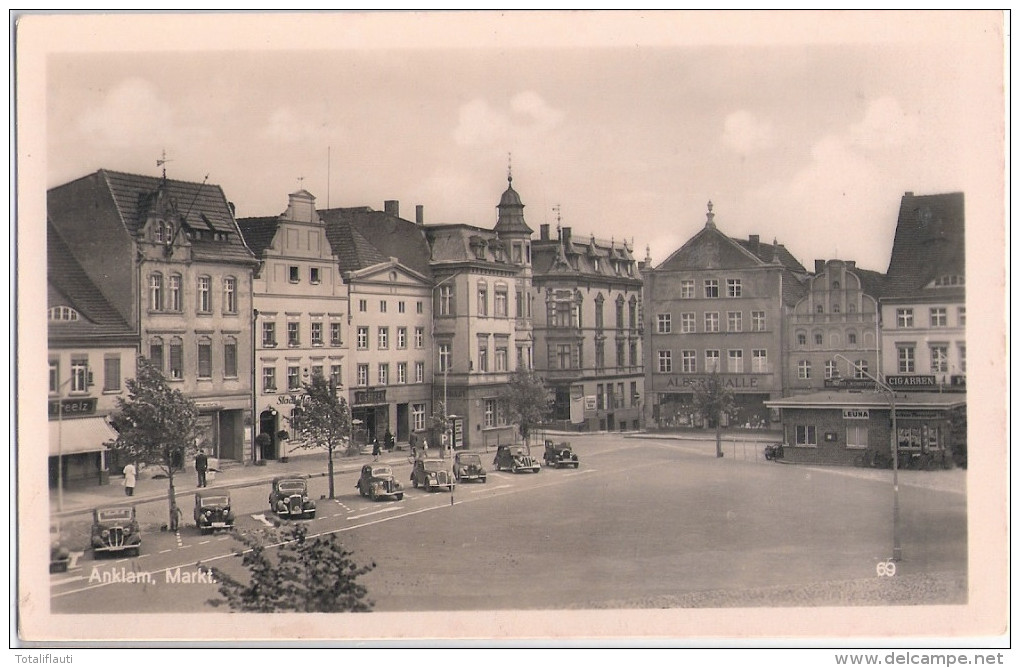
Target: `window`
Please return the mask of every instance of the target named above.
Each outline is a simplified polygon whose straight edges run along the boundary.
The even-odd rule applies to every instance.
[[[961,285],[965,285],[965,277],[961,275],[944,275],[946,276],[941,276],[935,279],[934,284],[935,287],[944,287]]]
[[[311,284],[319,284],[321,281],[320,268],[316,267],[311,267],[309,271]]]
[[[636,298],[632,297],[628,303],[628,324],[630,329],[634,330],[638,328],[637,317],[637,305]]]
[[[287,385],[288,391],[300,390],[301,386],[300,367],[292,365],[287,367]]]
[[[816,427],[812,425],[796,425],[796,445],[808,445],[810,446],[817,445],[816,434]]]
[[[397,327],[397,338],[396,347],[399,349],[406,349],[407,345],[407,327]]]
[[[681,369],[682,373],[697,373],[696,355],[696,351],[692,350],[683,350],[681,353],[681,358],[682,364]]]
[[[566,328],[571,326],[572,314],[572,306],[570,302],[564,301],[561,301],[550,304],[552,311],[550,317],[552,326]]]
[[[292,283],[296,283],[300,281],[299,274],[299,266],[289,266],[288,270],[289,276],[289,281]]]
[[[407,372],[408,370],[406,362],[401,362],[397,364],[397,382],[401,384],[407,384]]]
[[[766,311],[751,311],[751,315],[752,331],[766,331]]]
[[[342,365],[338,364],[332,364],[330,367],[330,385],[334,388],[342,387],[343,383],[342,378]]]
[[[742,331],[742,313],[738,311],[739,312],[727,312],[727,331],[732,332],[738,332]]]
[[[506,288],[497,286],[494,293],[494,316],[505,318],[508,316],[508,307],[507,309],[508,294]]]
[[[386,385],[389,381],[389,363],[380,363],[378,366],[378,384],[382,385]]]
[[[897,345],[897,360],[899,373],[915,373],[915,365],[914,346],[910,345]]]
[[[167,307],[169,311],[180,312],[182,309],[182,294],[181,290],[182,280],[181,275],[177,274],[173,274],[168,277],[167,298]]]
[[[153,311],[162,311],[164,303],[163,284],[163,276],[159,273],[150,274],[149,287],[149,293],[150,297],[149,308]]]
[[[847,332],[847,340],[848,344],[853,345],[857,345],[857,336],[856,332]]]
[[[276,376],[275,372],[276,370],[274,366],[264,366],[263,371],[263,392],[275,392],[277,388],[276,385]]]
[[[817,331],[814,335],[814,343],[817,345],[822,345],[823,343],[823,334]]]
[[[477,311],[479,316],[488,316],[488,292],[486,284],[479,284],[477,296]]]
[[[839,304],[833,304],[832,309],[833,313],[840,313],[841,308]]]
[[[49,393],[55,393],[59,391],[60,384],[59,375],[59,361],[52,358],[49,362]]]
[[[595,300],[595,326],[597,330],[602,330],[604,327],[604,298],[600,293]]]
[[[157,337],[150,341],[149,360],[160,373],[163,373],[164,369],[164,347],[162,339]]]
[[[638,348],[636,340],[632,339],[629,344],[629,362],[630,366],[638,366]]]
[[[483,426],[487,428],[495,426],[496,410],[496,399],[484,399],[484,424]]]
[[[368,326],[357,326],[357,350],[368,350]]]
[[[670,350],[660,350],[658,353],[658,369],[659,373],[672,373],[672,354]]]
[[[721,359],[719,350],[705,350],[705,357],[706,361],[705,366],[705,372],[717,372],[721,371]]]
[[[323,364],[311,365],[311,378],[319,377],[323,377]]]
[[[840,288],[840,283],[838,280],[834,280],[833,282],[832,280],[832,289],[835,290],[839,290]]]
[[[287,323],[288,341],[288,346],[295,347],[300,345],[300,323],[296,321],[290,321]]]
[[[420,300],[416,302],[416,313],[419,314],[423,314],[423,302]]]
[[[488,342],[483,339],[479,339],[478,360],[478,371],[483,372],[488,372]]]
[[[322,321],[312,321],[310,325],[310,330],[311,344],[314,346],[322,346],[324,342],[323,340]]]
[[[495,372],[503,372],[507,371],[508,357],[508,349],[505,347],[497,347],[495,350]]]
[[[420,349],[424,347],[424,327],[415,327],[415,348]]]
[[[385,300],[381,300],[380,303],[380,313],[386,313],[387,311],[387,303]]]
[[[171,340],[169,351],[169,378],[177,380],[183,379],[183,342],[180,338],[176,337]]]
[[[727,279],[727,297],[732,298],[737,298],[742,296],[742,288],[741,279]]]
[[[378,348],[381,350],[385,350],[389,348],[389,327],[378,327]]]
[[[691,299],[695,297],[695,281],[692,279],[682,279],[680,287],[680,297],[686,299]]]
[[[605,366],[605,341],[600,339],[595,341],[595,369],[603,369]]]
[[[868,366],[868,360],[856,360],[853,364],[853,370],[852,377],[855,379],[863,379],[867,378]]]
[[[357,384],[360,386],[368,386],[369,365],[367,364],[357,364]]]
[[[811,365],[810,361],[802,360],[798,362],[798,379],[806,380],[811,378]]]
[[[167,229],[165,224],[161,221],[153,225],[153,232],[154,240],[158,243],[163,243],[166,239],[166,235]]]
[[[765,349],[752,349],[752,367],[751,369],[752,373],[768,373],[767,350]]]
[[[439,316],[446,316],[453,315],[453,309],[454,305],[453,298],[453,286],[445,285],[439,287]]]
[[[947,310],[945,307],[932,307],[930,310],[930,327],[946,327],[948,323]]]
[[[77,321],[79,318],[79,313],[72,308],[65,306],[57,306],[49,309],[48,312],[48,320],[53,321]]]
[[[622,295],[619,295],[616,301],[616,310],[615,314],[616,326],[617,329],[624,329],[624,299]]]
[[[855,313],[857,312],[857,308],[856,304],[852,302],[848,304],[848,312],[851,313]]]
[[[705,326],[705,332],[719,332],[719,312],[707,312],[704,314]]]
[[[275,322],[269,321],[264,321],[262,328],[262,342],[264,347],[276,347]]]
[[[697,333],[695,313],[692,312],[680,313],[681,325],[680,331],[683,333]]]
[[[605,403],[603,385],[599,383],[596,387],[596,406],[597,410],[603,410],[605,407]]]
[[[561,344],[556,346],[556,359],[557,363],[556,368],[561,369],[571,369],[571,346],[568,344]]]
[[[796,336],[797,338],[797,343],[800,347],[806,345],[807,338],[806,333],[802,332],[798,332]]]
[[[405,302],[403,301],[398,301],[398,313],[402,314],[405,313],[406,307]]]
[[[424,362],[415,362],[415,383],[423,383],[424,381],[425,369]]]
[[[959,370],[964,373],[966,372],[966,344],[958,344],[959,362]]]
[[[958,326],[966,326],[966,307],[961,305],[958,309]]]
[[[854,424],[848,424],[846,431],[846,447],[849,449],[866,449],[868,446],[868,431],[866,425]]]
[[[719,284],[717,279],[704,279],[704,298],[719,298]]]
[[[342,345],[342,322],[330,322],[330,335],[331,345],[336,346]]]
[[[119,355],[106,355],[104,358],[104,379],[103,392],[115,392],[121,390],[121,368]]]
[[[225,277],[223,280],[224,298],[223,305],[224,313],[231,314],[237,313],[237,293],[236,289],[237,285],[235,277]]]
[[[513,246],[512,251],[513,263],[518,264],[522,264],[523,253],[521,244],[515,243]]]
[[[365,299],[360,299],[359,302],[359,312],[367,312],[367,300]]]
[[[413,430],[423,430],[425,427],[425,404],[418,403],[416,404],[412,404],[412,422]]]
[[[662,334],[667,334],[671,333],[671,314],[665,313],[667,314],[657,314],[657,333]]]
[[[728,350],[728,360],[727,371],[730,373],[743,373],[744,369],[743,364],[743,355],[742,350]]]
[[[518,290],[515,294],[516,294],[516,318],[523,318],[525,310],[525,302],[524,295],[522,291]]]
[[[616,342],[616,367],[623,367],[625,364],[625,341],[619,338]]]
[[[79,393],[83,392],[87,392],[89,383],[88,361],[86,357],[76,357],[71,358],[71,384],[70,391]]]
[[[832,379],[838,376],[837,366],[835,361],[829,360],[825,362],[823,374],[824,379]]]
[[[930,346],[931,371],[934,373],[944,373],[948,372],[948,346],[943,344],[938,344]]]
[[[212,374],[212,351],[211,340],[204,338],[198,341],[198,378],[209,379]]]
[[[226,378],[237,378],[237,341],[229,336],[224,343],[224,363],[223,376]]]
[[[448,343],[443,343],[439,345],[439,359],[440,373],[446,373],[451,370],[452,362],[452,344]]]
[[[211,278],[208,276],[199,276],[197,283],[197,294],[198,302],[197,307],[199,313],[211,313],[212,309],[211,298]]]
[[[909,308],[903,308],[901,309],[896,309],[896,315],[897,327],[902,328],[906,328],[913,327],[913,309]]]

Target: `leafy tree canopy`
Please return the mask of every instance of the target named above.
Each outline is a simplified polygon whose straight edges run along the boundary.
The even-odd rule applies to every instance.
[[[345,398],[338,396],[336,391],[321,374],[317,374],[308,382],[303,384],[303,392],[300,398],[300,418],[295,425],[292,419],[292,428],[296,433],[300,433],[306,440],[297,447],[325,447],[331,452],[350,437],[351,419],[349,408]]]
[[[526,442],[534,427],[546,420],[552,409],[553,398],[543,379],[536,375],[533,371],[519,370],[512,375],[502,396],[506,407],[509,421],[518,424],[520,433]]]

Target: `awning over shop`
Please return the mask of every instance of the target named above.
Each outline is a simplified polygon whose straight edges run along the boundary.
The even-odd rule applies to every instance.
[[[764,404],[771,408],[813,408],[820,409],[848,406],[890,408],[890,394],[886,392],[849,392],[827,391],[788,397],[768,401]],[[966,395],[958,393],[897,392],[895,396],[896,409],[949,409],[966,405]]]
[[[67,455],[89,452],[98,452],[108,450],[103,444],[118,437],[116,432],[101,416],[75,419],[53,420],[49,421],[49,456],[56,456],[60,453]]]

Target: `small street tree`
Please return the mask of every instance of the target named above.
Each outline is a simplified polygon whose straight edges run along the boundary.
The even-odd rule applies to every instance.
[[[509,421],[514,422],[518,425],[519,431],[526,444],[533,428],[546,420],[552,409],[553,398],[543,379],[536,375],[533,371],[519,370],[512,375],[502,396],[505,403]]]
[[[335,498],[334,470],[334,452],[351,437],[351,418],[349,408],[345,398],[339,397],[336,389],[320,374],[315,374],[310,381],[303,384],[299,404],[301,408],[300,417],[298,421],[291,420],[292,431],[301,434],[305,439],[295,447],[303,448],[325,447],[327,451],[329,499]]]
[[[202,432],[198,425],[198,410],[194,403],[178,390],[170,388],[161,372],[146,359],[139,357],[135,378],[126,380],[127,398],[118,397],[116,411],[111,420],[118,434],[117,438],[105,445],[118,451],[129,461],[154,466],[168,478],[169,528],[176,529],[180,515],[176,501],[174,474],[183,463],[186,456],[196,451]]]
[[[721,445],[721,424],[723,415],[731,412],[734,408],[734,399],[732,391],[725,387],[717,373],[713,373],[704,383],[695,387],[693,402],[695,408],[702,418],[715,424],[716,448],[716,457],[724,457]]]
[[[270,530],[237,536],[247,549],[236,551],[248,573],[247,579],[237,579],[225,571],[214,567],[207,569],[219,585],[218,590],[223,599],[212,599],[207,602],[215,607],[225,603],[234,612],[370,612],[375,603],[367,599],[368,589],[357,580],[375,568],[375,563],[360,567],[352,560],[352,553],[344,548],[335,533],[309,538],[306,525],[298,524],[283,534]]]

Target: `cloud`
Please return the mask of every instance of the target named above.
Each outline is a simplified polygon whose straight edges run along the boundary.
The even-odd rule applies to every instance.
[[[302,116],[291,107],[282,107],[275,110],[270,116],[267,124],[261,133],[270,140],[285,143],[292,143],[310,140],[320,140],[323,135],[323,123],[318,123]]]
[[[723,144],[741,154],[747,154],[769,148],[774,145],[773,127],[770,122],[756,118],[753,114],[745,110],[741,110],[729,114],[724,121],[724,129],[722,139]]]
[[[880,148],[900,146],[918,134],[917,119],[905,113],[896,99],[891,97],[884,97],[870,102],[860,123],[854,124],[850,129],[850,136],[856,145],[866,148]]]
[[[552,107],[539,95],[531,90],[517,94],[510,100],[508,110],[495,109],[486,99],[476,98],[462,105],[458,112],[458,123],[452,134],[457,145],[473,147],[494,145],[503,147],[537,140],[560,125],[565,116],[564,112]]]
[[[169,142],[179,135],[171,105],[161,97],[156,86],[143,78],[129,78],[120,82],[107,93],[98,105],[82,110],[79,117],[78,126],[88,140],[100,145],[118,147],[132,147]]]

